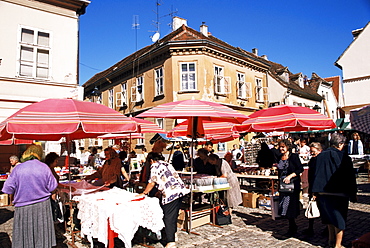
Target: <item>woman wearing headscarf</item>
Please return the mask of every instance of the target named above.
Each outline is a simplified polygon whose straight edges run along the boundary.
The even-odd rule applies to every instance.
[[[316,173],[313,181],[312,192],[317,196],[321,219],[323,223],[328,225],[329,237],[328,243],[330,247],[338,248],[343,246],[341,244],[345,227],[349,204],[349,201],[355,202],[357,199],[356,195],[357,191],[356,179],[351,158],[342,151],[345,143],[345,137],[337,132],[331,135],[329,148],[318,155],[316,162]]]
[[[294,188],[292,192],[279,192],[279,214],[289,220],[289,229],[286,235],[289,236],[294,236],[297,231],[297,226],[295,220],[298,216],[300,212],[300,204],[299,200],[300,196],[300,175],[303,171],[303,167],[300,161],[298,154],[292,152],[292,144],[289,140],[285,139],[279,142],[279,147],[281,154],[277,167],[278,167],[278,176],[280,180],[284,183],[288,184],[293,180]]]
[[[39,162],[43,154],[42,146],[37,145],[31,145],[23,154],[21,160],[22,163],[16,166],[4,184],[2,191],[8,194],[14,194],[14,201],[15,209],[12,240],[12,248],[18,248],[22,247],[29,248],[49,248],[56,245],[55,233],[50,200],[51,192],[56,188],[58,184],[49,167],[45,163]]]

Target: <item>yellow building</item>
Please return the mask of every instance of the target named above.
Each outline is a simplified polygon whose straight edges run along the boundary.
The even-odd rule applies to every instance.
[[[106,70],[95,75],[83,85],[84,89],[85,99],[101,103],[125,114],[134,116],[157,105],[169,102],[190,99],[196,99],[215,102],[225,105],[247,115],[261,108],[268,107],[269,102],[267,89],[267,72],[270,66],[267,61],[253,53],[248,52],[238,47],[234,47],[218,39],[210,34],[206,25],[202,24],[199,32],[186,25],[186,20],[175,17],[173,27],[174,31],[151,45],[143,48],[120,61]],[[175,120],[151,119],[167,130],[174,127]],[[147,136],[146,143],[151,138]]]

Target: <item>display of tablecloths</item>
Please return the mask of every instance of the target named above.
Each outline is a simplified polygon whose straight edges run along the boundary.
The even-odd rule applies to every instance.
[[[163,217],[163,212],[160,206],[158,198],[145,197],[141,198],[134,197],[138,194],[117,188],[106,191],[88,194],[80,196],[78,206],[79,212],[77,217],[81,220],[81,234],[86,236],[92,245],[92,237],[96,238],[107,246],[108,228],[108,218],[110,225],[110,229],[117,233],[119,238],[125,243],[125,247],[131,247],[131,241],[139,226],[144,227],[156,233],[160,238],[160,231],[164,228]]]

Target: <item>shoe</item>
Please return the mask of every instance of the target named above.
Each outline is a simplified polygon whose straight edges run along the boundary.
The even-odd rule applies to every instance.
[[[167,243],[168,244],[164,247],[167,248],[176,248],[176,243],[174,242],[171,242]]]

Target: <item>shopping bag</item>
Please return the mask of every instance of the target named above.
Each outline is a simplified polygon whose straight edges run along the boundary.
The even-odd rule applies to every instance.
[[[316,218],[320,217],[320,213],[318,208],[317,203],[315,200],[310,200],[307,208],[305,212],[305,216],[310,219],[311,218]]]
[[[216,224],[219,225],[227,225],[232,223],[231,220],[231,215],[228,207],[224,205],[220,205],[219,207],[218,205],[218,209],[216,213]]]

